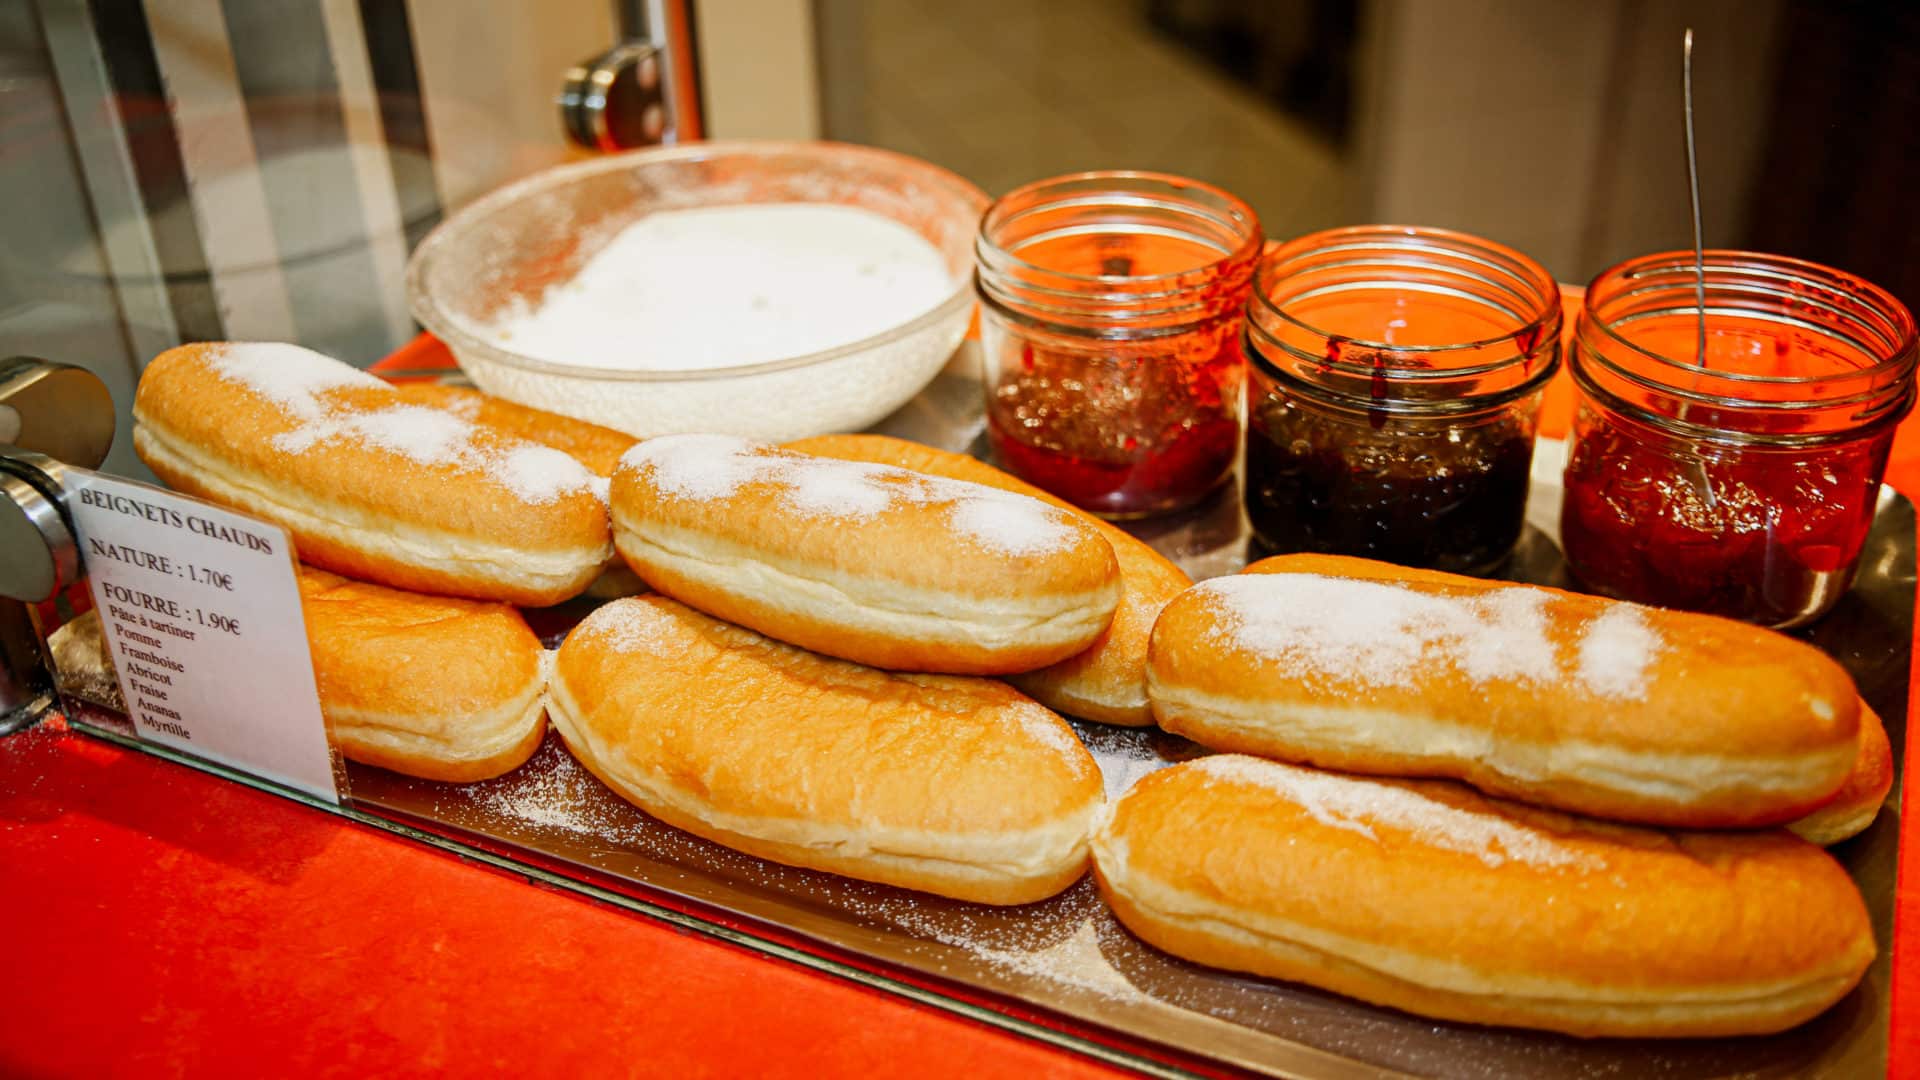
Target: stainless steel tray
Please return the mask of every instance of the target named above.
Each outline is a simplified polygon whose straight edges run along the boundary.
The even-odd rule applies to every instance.
[[[1305,988],[1202,968],[1143,945],[1112,919],[1087,880],[1047,902],[1009,909],[968,904],[791,868],[733,852],[651,820],[601,786],[552,737],[531,762],[506,777],[473,786],[437,784],[352,765],[350,814],[419,830],[415,835],[603,898],[628,897],[656,915],[1055,1041],[1152,1071],[1210,1062],[1276,1075],[1328,1077],[1388,1075],[1630,1077],[1863,1075],[1884,1073],[1887,1052],[1890,960],[1884,949],[1859,990],[1832,1011],[1792,1032],[1768,1038],[1683,1041],[1580,1040],[1530,1032],[1434,1022]],[[1857,585],[1835,612],[1804,635],[1850,668],[1866,698],[1886,719],[1898,764],[1903,758],[1914,588],[1915,510],[1905,498],[1885,490]],[[1236,571],[1248,560],[1247,529],[1231,487],[1185,514],[1132,527],[1198,578]],[[948,448],[981,453],[981,393],[965,348],[937,381],[876,430]],[[1116,795],[1144,773],[1205,752],[1165,733],[1074,723]],[[1899,785],[1872,829],[1836,850],[1867,898],[1878,940],[1890,943],[1898,831]],[[1527,530],[1505,576],[1540,583],[1564,584],[1565,571],[1552,535],[1558,500],[1558,444],[1542,443]],[[552,645],[590,606],[572,605],[531,614],[537,628]],[[1052,1026],[1118,1035],[1118,1048],[1074,1035],[1053,1036]]]
[[[1181,961],[1137,941],[1112,918],[1087,880],[1051,901],[1010,910],[967,904],[781,866],[718,847],[650,819],[599,785],[552,738],[531,763],[505,778],[466,787],[417,781],[361,766],[350,771],[356,805],[451,830],[802,935],[866,960],[982,990],[1201,1058],[1280,1075],[1341,1076],[1398,1072],[1449,1077],[1524,1075],[1673,1077],[1884,1073],[1887,1038],[1889,959],[1883,951],[1861,989],[1823,1018],[1771,1038],[1698,1041],[1588,1040],[1428,1021],[1297,986],[1235,976]],[[1838,610],[1806,635],[1846,664],[1889,727],[1898,761],[1903,748],[1914,585],[1914,511],[1909,502],[1888,489],[1882,498],[1859,584]],[[1238,570],[1247,560],[1247,529],[1231,488],[1179,517],[1139,524],[1134,530],[1198,578]],[[877,430],[951,449],[980,452],[980,393],[964,350],[940,380]],[[1144,773],[1205,751],[1166,733],[1075,722],[1115,796]],[[1525,539],[1505,573],[1516,580],[1564,584],[1564,568],[1552,535],[1558,504],[1559,444],[1543,442]],[[1837,850],[1868,898],[1879,940],[1889,942],[1899,821],[1890,808],[1867,833]],[[555,642],[584,608],[538,613],[539,628]]]

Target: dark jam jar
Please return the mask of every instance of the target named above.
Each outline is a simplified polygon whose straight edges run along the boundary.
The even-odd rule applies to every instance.
[[[1252,362],[1244,498],[1257,545],[1270,553],[1313,552],[1361,556],[1408,566],[1468,573],[1488,573],[1510,553],[1522,530],[1540,393],[1559,365],[1562,316],[1557,285],[1540,265],[1498,244],[1445,230],[1367,225],[1312,234],[1273,249],[1259,267],[1248,312],[1246,351]]]
[[[977,246],[988,438],[1007,470],[1081,507],[1109,518],[1139,517],[1188,506],[1216,488],[1230,473],[1241,439],[1245,367],[1239,325],[1263,239],[1252,209],[1222,190],[1191,180],[1151,173],[1103,172],[1070,175],[1027,185],[1001,198],[984,214]]]
[[[1712,250],[1704,263],[1704,352],[1693,252],[1676,252],[1630,260],[1603,273],[1589,286],[1577,325],[1572,365],[1578,394],[1562,511],[1563,546],[1572,571],[1588,588],[1616,597],[1734,617],[1774,627],[1803,625],[1830,610],[1851,583],[1871,523],[1895,426],[1913,405],[1916,346],[1914,317],[1887,292],[1843,272],[1785,257]]]

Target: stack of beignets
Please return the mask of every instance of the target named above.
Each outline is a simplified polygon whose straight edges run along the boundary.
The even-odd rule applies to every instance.
[[[623,551],[634,567],[688,601],[793,642],[909,671],[1016,673],[1067,659],[1105,635],[1121,590],[1114,552],[1096,525],[1037,500],[983,486],[709,437],[672,438],[628,453],[634,439],[468,391],[428,386],[397,388],[295,346],[235,345],[174,349],[151,364],[135,404],[139,453],[169,483],[285,525],[303,557],[379,585],[303,568],[300,579],[324,716],[347,757],[427,778],[464,782],[497,775],[522,763],[540,743],[547,690],[543,650],[512,607],[401,590],[547,603],[578,593],[610,550],[608,505],[592,474],[615,472]],[[1085,872],[1087,827],[1103,793],[1097,767],[1057,715],[994,680],[884,672],[820,656],[657,599],[605,607],[567,638],[551,698],[569,747],[616,790],[663,820],[765,857],[985,902],[1022,903],[1056,893]]]
[[[1875,952],[1859,891],[1833,858],[1785,830],[1663,833],[1639,826],[1741,829],[1784,824],[1826,842],[1865,827],[1891,781],[1884,731],[1837,663],[1798,640],[1728,620],[1342,557],[1303,555],[1274,558],[1186,590],[1165,607],[1149,641],[1148,690],[1160,726],[1231,754],[1173,767],[1136,784],[1095,832],[1094,855],[1099,886],[1123,922],[1148,941],[1198,961],[1303,982],[1431,1016],[1595,1035],[1718,1035],[1775,1032],[1819,1013],[1853,989]]]
[[[1858,835],[1872,825],[1891,790],[1894,777],[1893,754],[1888,734],[1880,717],[1861,700],[1858,752],[1851,771],[1840,788],[1829,801],[1806,815],[1787,824],[1789,829],[1806,840],[1824,846],[1831,846]]]
[[[614,475],[610,496],[618,551],[651,588],[710,614],[814,651],[887,669],[960,674],[1010,674],[1054,664],[1088,648],[1108,628],[1120,596],[1119,572],[1112,546],[1088,520],[1020,494],[886,466],[821,457],[725,436],[679,435],[652,439],[628,451]]]
[[[1058,893],[1085,872],[1087,831],[1104,793],[1098,767],[1065,722],[999,681],[961,677],[890,673],[815,654],[700,614],[661,596],[612,601],[579,624],[559,649],[551,689],[552,719],[575,757],[617,793],[670,824],[736,849],[786,863],[988,904],[1023,904]]]
[[[530,605],[553,604],[582,592],[612,555],[603,486],[582,464],[560,451],[404,398],[393,387],[357,369],[293,345],[225,343],[181,346],[157,356],[142,375],[134,407],[136,452],[168,486],[261,517],[291,532],[303,561],[354,577],[403,589]]]
[[[1091,860],[1119,919],[1149,942],[1205,963],[1311,984],[1435,1017],[1526,1025],[1583,1035],[1722,1035],[1780,1030],[1814,1016],[1852,989],[1875,954],[1864,906],[1844,871],[1817,847],[1777,827],[1734,834],[1652,830],[1785,826],[1831,843],[1867,826],[1892,782],[1890,750],[1844,671],[1816,650],[1780,635],[1706,617],[1338,557],[1288,556],[1192,588],[1178,569],[1129,535],[971,458],[873,436],[830,436],[791,449],[718,436],[670,436],[639,444],[621,434],[449,387],[393,387],[293,346],[189,346],[155,360],[137,396],[137,451],[172,485],[285,525],[306,559],[365,581],[302,568],[300,581],[324,715],[347,757],[419,776],[461,782],[498,775],[527,760],[550,718],[578,761],[630,802],[673,826],[766,859],[994,905],[1042,900],[1073,883]],[[1175,766],[1139,782],[1103,815],[1100,771],[1071,729],[1048,706],[1108,723],[1154,723],[1208,746],[1236,752]],[[512,607],[456,597],[544,604],[578,594],[618,549],[620,559],[662,595],[602,606],[549,657]]]
[[[397,389],[352,367],[293,345],[233,343],[184,346],[158,356],[143,374],[135,402],[135,450],[168,485],[287,527],[301,559],[349,576],[302,565],[298,575],[323,717],[345,757],[428,779],[467,783],[508,772],[531,756],[544,735],[545,653],[519,613],[504,602],[545,605],[577,594],[612,556],[603,481],[581,457],[608,469],[634,440],[596,426],[453,388]]]
[[[399,383],[393,388],[403,401],[445,411],[467,420],[567,454],[603,480],[610,478],[621,456],[639,440],[627,434],[589,422],[512,402],[469,388],[430,382]],[[612,599],[645,591],[645,585],[614,552],[584,594],[593,599]]]
[[[1455,778],[1493,794],[1616,820],[1689,828],[1749,827],[1790,822],[1831,799],[1851,770],[1858,751],[1859,698],[1845,670],[1814,647],[1773,632],[1722,618],[1655,609],[1550,589],[1400,568],[1358,559],[1305,555],[1274,558],[1192,588],[1168,605],[1155,628],[1148,673],[1160,726],[1212,747],[1368,774]]]
[[[557,727],[576,757],[628,800],[665,821],[729,846],[779,861],[986,903],[1028,903],[1062,890],[1084,872],[1086,831],[1104,790],[1093,761],[1061,718],[1003,683],[964,676],[1029,671],[1084,651],[1106,632],[1120,595],[1119,572],[1111,545],[1088,520],[1020,494],[885,466],[794,452],[729,437],[691,435],[656,438],[629,450],[614,473],[610,501],[619,553],[660,596],[606,606],[576,628],[561,648],[551,697]]]
[[[1667,834],[1610,825],[1487,798],[1455,783],[1363,779],[1236,755],[1217,755],[1163,770],[1138,782],[1094,832],[1096,880],[1122,922],[1150,943],[1202,963],[1307,983],[1376,1003],[1447,1019],[1543,1028],[1584,1036],[1702,1036],[1766,1033],[1791,1027],[1825,1010],[1856,985],[1875,953],[1867,912],[1847,872],[1818,848],[1781,831]]]
[[[1083,651],[1041,669],[1008,676],[1008,681],[1052,709],[1087,719],[1127,726],[1152,725],[1153,719],[1147,693],[1146,664],[1149,633],[1162,607],[1192,582],[1187,575],[1153,548],[1119,528],[1076,509],[1069,504],[978,459],[898,439],[874,435],[830,435],[786,443],[788,449],[829,457],[880,464],[981,484],[1029,496],[1075,514],[1092,524],[1113,548],[1123,589],[1110,626]]]
[[[517,610],[504,604],[422,595],[351,580],[309,567],[299,568],[298,581],[322,713],[335,742],[347,758],[409,775],[450,782],[471,782],[501,775],[521,765],[537,750],[545,731],[546,653]]]

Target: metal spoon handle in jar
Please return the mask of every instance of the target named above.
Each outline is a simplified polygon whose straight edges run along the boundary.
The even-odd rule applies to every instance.
[[[1695,365],[1703,370],[1707,367],[1703,228],[1694,121],[1692,65],[1693,51],[1693,30],[1687,27],[1683,37],[1683,114],[1694,255],[1696,312],[1696,336]],[[1717,513],[1717,502],[1711,479],[1702,460],[1695,458],[1692,463],[1693,479],[1709,513]],[[1683,402],[1680,411],[1681,419],[1685,418],[1686,406]],[[1696,387],[1700,377],[1696,374]]]

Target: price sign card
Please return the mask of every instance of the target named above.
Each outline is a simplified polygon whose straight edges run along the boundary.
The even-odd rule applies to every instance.
[[[66,501],[129,715],[141,736],[335,802],[339,801],[327,736],[319,707],[289,538],[278,527],[143,483],[76,471]]]

